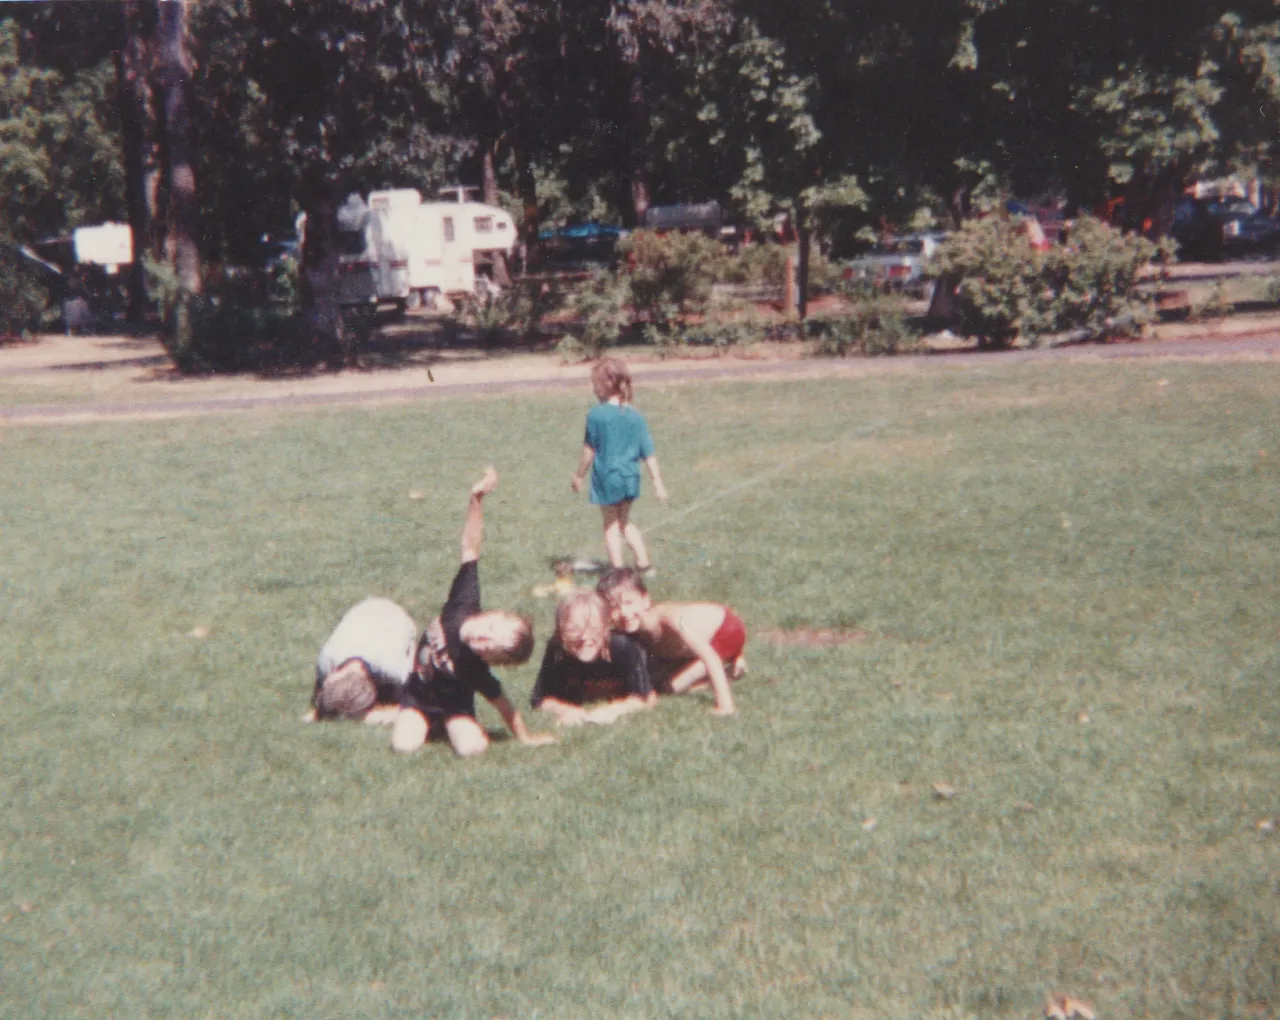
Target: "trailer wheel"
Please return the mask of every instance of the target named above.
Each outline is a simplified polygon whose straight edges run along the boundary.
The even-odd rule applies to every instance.
[[[425,302],[423,290],[419,288],[415,288],[410,290],[406,300],[406,307],[411,310],[417,310],[423,308],[426,302]]]
[[[441,294],[441,290],[436,287],[428,287],[421,290],[422,297],[425,307],[431,310],[437,310],[439,307],[439,301]]]

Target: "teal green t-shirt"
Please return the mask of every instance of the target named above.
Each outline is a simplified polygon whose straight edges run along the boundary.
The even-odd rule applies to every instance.
[[[640,491],[640,463],[655,453],[645,417],[631,405],[601,403],[588,412],[584,442],[595,451],[590,480],[590,501],[597,505],[612,505],[637,498]]]

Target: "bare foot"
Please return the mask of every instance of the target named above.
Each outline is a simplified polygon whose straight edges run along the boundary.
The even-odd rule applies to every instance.
[[[482,497],[492,492],[496,487],[498,483],[498,475],[495,469],[491,465],[485,469],[484,476],[472,486],[471,495]]]

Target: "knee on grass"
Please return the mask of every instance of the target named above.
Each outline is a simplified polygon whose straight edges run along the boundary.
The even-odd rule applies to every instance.
[[[421,748],[426,741],[429,729],[427,720],[422,713],[413,709],[406,708],[401,710],[394,721],[391,739],[391,747],[396,753],[407,754],[412,753]]]
[[[475,719],[465,716],[456,716],[447,721],[446,730],[452,748],[459,757],[471,757],[484,753],[490,744],[487,734]]]

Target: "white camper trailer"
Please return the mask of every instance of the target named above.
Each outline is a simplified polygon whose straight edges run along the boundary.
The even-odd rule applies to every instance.
[[[411,188],[371,192],[368,202],[369,214],[365,260],[368,264],[369,280],[368,288],[352,288],[352,293],[367,293],[369,300],[395,302],[412,307],[434,304],[440,294],[474,294],[477,288],[476,253],[509,252],[516,243],[516,231],[510,215],[495,207],[468,201],[423,203],[420,194]]]

